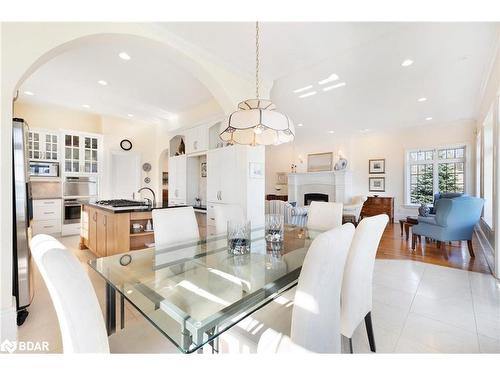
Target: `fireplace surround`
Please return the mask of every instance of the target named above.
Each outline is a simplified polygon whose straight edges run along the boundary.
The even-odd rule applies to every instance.
[[[310,205],[312,201],[324,202],[328,202],[328,194],[318,193],[308,193],[304,194],[304,205],[306,206]]]

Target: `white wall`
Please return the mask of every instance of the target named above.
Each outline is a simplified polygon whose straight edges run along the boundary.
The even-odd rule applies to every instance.
[[[372,195],[368,190],[368,159],[386,158],[386,191],[378,195],[395,197],[395,204],[396,216],[403,216],[414,214],[415,210],[404,208],[405,163],[405,150],[423,147],[430,147],[449,144],[464,143],[468,145],[468,151],[469,160],[466,179],[466,188],[468,192],[473,193],[474,186],[473,181],[475,164],[473,163],[475,142],[474,129],[474,121],[464,121],[451,124],[437,125],[431,125],[388,131],[382,131],[360,134],[327,137],[323,134],[309,134],[303,137],[299,133],[293,143],[279,146],[270,146],[266,148],[266,194],[275,193],[276,172],[290,172],[290,166],[292,162],[297,163],[297,172],[307,171],[307,153],[333,152],[335,162],[340,152],[348,159],[348,167],[352,172],[353,195],[363,194]]]

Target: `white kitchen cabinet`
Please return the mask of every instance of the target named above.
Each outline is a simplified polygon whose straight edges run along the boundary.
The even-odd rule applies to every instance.
[[[238,165],[240,156],[238,151],[241,151],[240,146],[232,146],[208,151],[207,157],[207,201],[213,203],[238,204],[238,192],[241,191],[241,185],[238,187]]]
[[[101,138],[97,135],[78,133],[66,133],[63,135],[64,143],[64,173],[99,173],[99,157]]]
[[[176,205],[185,205],[187,197],[187,162],[186,155],[180,155],[180,156],[169,157],[168,167],[169,169],[169,204]]]
[[[43,161],[58,161],[58,135],[50,131],[40,130],[33,130],[28,132],[28,155],[30,160]]]
[[[40,234],[53,234],[61,232],[62,224],[62,204],[61,199],[42,199],[33,201],[33,214],[32,229],[33,235]]]
[[[189,154],[206,151],[208,148],[208,129],[204,126],[197,126],[199,127],[192,128],[186,131],[185,140],[186,154]]]

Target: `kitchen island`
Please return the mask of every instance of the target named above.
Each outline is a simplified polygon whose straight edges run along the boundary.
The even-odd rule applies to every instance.
[[[113,206],[99,203],[101,201],[82,201],[80,244],[81,249],[89,249],[96,257],[103,257],[135,250],[143,249],[148,247],[154,245],[154,231],[145,231],[149,220],[153,226],[152,217],[152,210],[160,208],[164,208],[187,207],[185,206],[164,206],[156,204],[146,205],[138,201],[136,206],[114,207]],[[134,230],[134,225],[139,228]]]

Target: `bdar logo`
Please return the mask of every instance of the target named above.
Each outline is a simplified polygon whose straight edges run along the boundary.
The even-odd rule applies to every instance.
[[[15,341],[11,341],[7,339],[0,344],[0,351],[5,352],[12,353],[16,350],[17,346],[17,342]]]

